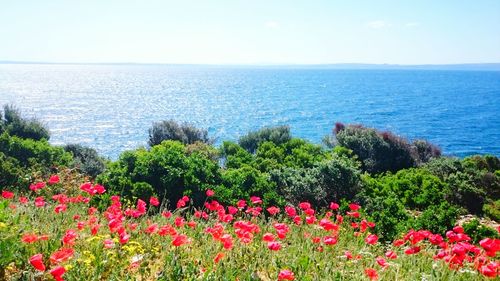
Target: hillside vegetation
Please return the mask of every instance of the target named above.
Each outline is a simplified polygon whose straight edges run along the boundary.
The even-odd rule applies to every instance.
[[[112,280],[136,279],[271,280],[324,280],[380,278],[386,279],[467,280],[498,276],[497,252],[500,248],[496,221],[500,220],[500,159],[494,155],[477,155],[461,159],[444,156],[438,147],[424,140],[409,141],[394,134],[362,126],[337,123],[323,146],[293,137],[288,126],[270,127],[248,133],[236,142],[226,141],[216,147],[205,130],[170,120],[154,123],[150,131],[149,146],[123,152],[115,162],[104,158],[91,148],[72,143],[63,147],[51,146],[49,130],[37,119],[25,120],[13,106],[5,106],[0,115],[0,250],[0,278],[31,280],[50,278]],[[457,225],[457,220],[464,214],[477,218]]]

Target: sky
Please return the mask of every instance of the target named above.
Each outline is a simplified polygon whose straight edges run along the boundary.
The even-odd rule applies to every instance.
[[[0,60],[21,61],[98,63],[111,62],[203,64],[321,64],[344,63],[431,64],[478,63],[500,63],[500,0],[282,0],[175,0],[0,0]]]

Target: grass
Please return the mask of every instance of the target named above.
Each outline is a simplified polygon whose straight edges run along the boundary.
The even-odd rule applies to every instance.
[[[366,240],[371,228],[354,228],[350,223],[364,220],[337,211],[325,210],[311,215],[312,207],[306,211],[296,206],[297,215],[301,217],[301,224],[296,224],[290,216],[282,210],[272,217],[265,209],[258,214],[247,213],[248,208],[241,208],[233,215],[228,215],[228,209],[213,202],[215,197],[207,197],[208,208],[195,210],[186,199],[186,206],[176,209],[171,213],[159,206],[146,205],[147,210],[142,210],[135,202],[111,201],[106,193],[91,195],[81,190],[71,180],[71,184],[54,183],[27,195],[28,202],[20,203],[21,194],[13,194],[11,198],[0,198],[0,280],[51,280],[55,277],[66,280],[278,280],[281,270],[290,270],[294,277],[282,273],[281,277],[298,280],[435,280],[485,280],[483,265],[491,261],[499,262],[495,250],[492,257],[487,257],[485,251],[478,246],[479,252],[468,251],[460,257],[462,265],[452,265],[444,259],[434,258],[444,246],[449,257],[458,257],[452,248],[456,245],[471,245],[464,241],[458,242],[448,241],[439,245],[430,244],[427,232],[427,238],[417,239],[415,245],[411,245],[412,238],[408,237],[401,246],[377,242],[369,245]],[[102,197],[106,204],[101,213],[86,202],[71,203],[71,198]],[[63,262],[51,261],[51,255],[61,249],[72,249],[74,253]],[[42,254],[45,271],[37,270],[28,260],[36,254]],[[266,239],[278,242],[280,250],[270,250],[263,238],[267,232]],[[34,197],[43,196],[48,204],[42,207],[34,207]],[[418,245],[422,250],[415,254],[405,254],[405,250]],[[385,256],[387,251],[393,251],[398,257],[392,260]],[[67,209],[59,213],[54,212],[57,205],[65,205]],[[306,224],[306,215],[317,219],[315,223]],[[322,226],[326,221],[332,230],[327,230],[318,223],[324,218]],[[256,213],[260,205],[247,203]],[[495,262],[492,267],[494,275],[498,275],[498,267]],[[57,200],[50,199],[53,194],[64,194]],[[62,275],[49,272],[54,269],[65,271]],[[36,240],[28,243],[22,239],[31,236]],[[328,237],[336,239],[336,243],[328,245]],[[373,269],[375,273],[369,276],[366,270]],[[278,222],[287,226],[288,230],[279,227]],[[343,216],[343,223],[337,219],[337,215]],[[282,239],[278,238],[278,229],[281,229]],[[136,218],[129,216],[134,210]],[[348,259],[347,250],[353,257]],[[4,197],[10,197],[8,193],[3,193]],[[89,202],[99,202],[97,198]]]

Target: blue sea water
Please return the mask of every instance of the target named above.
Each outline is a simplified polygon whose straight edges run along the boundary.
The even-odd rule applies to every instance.
[[[188,121],[209,130],[209,134],[218,141],[233,140],[251,130],[265,126],[289,124],[294,135],[320,144],[322,136],[329,135],[335,122],[359,123],[385,130],[389,130],[411,139],[420,138],[426,139],[440,146],[445,154],[463,156],[479,153],[500,154],[500,71],[390,70],[345,70],[309,67],[226,67],[204,66],[130,65],[6,65],[0,65],[0,104],[13,103],[27,116],[36,116],[50,127],[53,144],[81,143],[92,147],[115,160],[122,151],[146,145],[148,130],[154,121],[169,119]]]

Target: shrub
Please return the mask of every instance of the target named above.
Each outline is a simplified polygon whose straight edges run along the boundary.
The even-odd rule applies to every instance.
[[[363,177],[364,185],[362,193],[360,194],[361,198],[380,197],[389,197],[395,195],[407,208],[419,210],[424,210],[428,207],[440,204],[446,197],[449,193],[448,186],[438,178],[427,171],[423,169],[414,168],[410,169],[402,170],[393,175],[391,174],[380,176],[374,178],[367,176]]]
[[[351,150],[357,155],[363,164],[362,168],[370,173],[379,173],[389,171],[395,172],[402,169],[416,166],[415,155],[410,144],[403,139],[387,132],[381,133],[372,128],[368,128],[358,125],[351,125],[344,127],[339,127],[340,129],[336,130],[336,137],[338,144]]]
[[[367,128],[360,125],[350,125],[346,126],[337,122],[334,131],[336,139],[336,143],[353,151],[359,158],[363,164],[362,169],[370,173],[375,174],[389,171],[394,172],[407,168],[415,167],[432,159],[440,157],[441,153],[440,149],[434,145],[426,141],[420,140],[410,143],[405,139],[395,135],[390,132],[381,132],[371,128]]]
[[[478,219],[474,219],[469,222],[463,224],[464,232],[471,238],[474,243],[477,243],[484,238],[499,238],[498,231],[492,228],[487,226],[480,223]]]
[[[0,137],[0,152],[5,160],[1,165],[6,173],[0,173],[0,182],[4,182],[8,185],[19,184],[26,187],[30,180],[29,176],[31,172],[39,172],[43,175],[47,175],[52,172],[52,169],[61,166],[68,166],[72,159],[71,154],[67,153],[60,147],[51,146],[45,139],[38,141],[31,139],[23,139],[16,136],[11,136],[4,132]]]
[[[11,105],[4,105],[4,121],[0,117],[0,122],[3,123],[0,132],[5,131],[11,135],[16,136],[27,139],[40,140],[44,139],[47,140],[50,138],[50,134],[46,126],[36,119],[26,119],[22,118],[20,113],[18,109]]]
[[[430,206],[416,219],[414,227],[420,229],[425,229],[435,233],[439,233],[443,234],[454,226],[459,215],[459,210],[457,207],[450,205],[448,202],[444,201],[439,204]]]
[[[118,161],[112,163],[106,171],[97,177],[97,181],[108,187],[113,192],[117,192],[128,198],[137,198],[148,199],[152,193],[174,205],[183,195],[190,195],[198,207],[205,200],[204,191],[218,184],[220,180],[218,163],[210,158],[201,151],[188,151],[185,145],[177,141],[165,141],[158,145],[152,147],[150,151],[139,149],[122,153]]]
[[[483,209],[484,215],[496,221],[500,221],[500,200],[496,200],[496,201],[483,205]]]
[[[434,159],[422,167],[437,176],[448,185],[450,189],[450,193],[447,199],[457,205],[466,207],[471,213],[481,215],[484,210],[483,205],[489,202],[495,201],[500,199],[500,175],[494,172],[498,167],[498,158],[494,156],[472,156],[461,160],[457,158],[444,158]]]
[[[184,144],[192,144],[198,142],[208,143],[212,142],[208,137],[208,130],[199,129],[188,123],[180,124],[173,120],[167,120],[165,121],[157,122],[153,123],[153,127],[149,129],[149,139],[148,144],[152,147],[161,143],[165,140],[174,140],[179,141]]]
[[[376,222],[375,231],[381,235],[381,240],[388,241],[392,240],[402,233],[409,229],[413,224],[413,219],[406,210],[404,205],[399,201],[395,195],[383,198],[381,197],[367,199],[364,203],[366,212],[370,214],[369,216],[372,221]]]
[[[342,198],[350,201],[359,192],[361,183],[360,172],[357,168],[357,164],[352,159],[342,156],[334,155],[332,159],[327,160],[317,163],[312,167],[285,167],[271,172],[271,180],[277,183],[278,190],[289,202],[296,203],[303,201],[308,201],[320,207],[327,207],[330,202],[334,201],[338,202]]]
[[[79,144],[68,144],[63,147],[65,151],[69,152],[73,155],[73,160],[71,165],[79,169],[83,173],[90,176],[90,177],[94,178],[105,170],[105,159],[99,156],[96,150],[92,148],[83,146]]]
[[[255,153],[255,152],[260,144],[267,141],[271,142],[277,145],[287,142],[291,139],[291,135],[289,126],[279,126],[275,127],[266,127],[256,131],[250,132],[246,135],[241,137],[238,142],[240,146],[246,150],[251,153]]]
[[[435,145],[425,140],[416,140],[412,143],[415,148],[417,155],[418,155],[419,163],[426,163],[432,160],[433,159],[442,157],[441,156],[441,149]]]
[[[248,199],[253,195],[261,197],[264,201],[264,206],[276,205],[281,206],[285,204],[285,202],[277,192],[276,185],[270,178],[269,174],[260,171],[248,165],[244,165],[239,168],[222,171],[222,182],[221,186],[215,189],[218,199],[222,202],[230,204],[235,204],[238,199]]]

